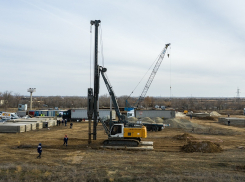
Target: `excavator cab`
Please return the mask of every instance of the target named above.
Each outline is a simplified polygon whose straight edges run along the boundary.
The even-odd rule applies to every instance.
[[[123,138],[124,132],[124,124],[114,124],[111,129],[110,136],[111,137],[119,137]]]

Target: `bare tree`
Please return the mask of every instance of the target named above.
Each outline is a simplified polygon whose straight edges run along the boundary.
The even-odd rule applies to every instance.
[[[21,98],[24,97],[19,94],[19,93],[15,93],[14,96],[14,103],[15,107],[18,107],[18,103],[19,105]]]
[[[3,101],[4,99],[3,106],[4,110],[6,111],[8,109],[9,105],[11,105],[13,100],[13,96],[11,95],[12,91],[5,91],[2,95]]]

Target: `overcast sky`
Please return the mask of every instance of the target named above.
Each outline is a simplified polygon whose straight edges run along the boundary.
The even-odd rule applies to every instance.
[[[241,91],[240,96],[245,97],[245,20],[245,1],[241,0],[230,1],[226,0],[178,0],[172,1],[168,0],[92,0],[88,1],[76,0],[40,0],[36,1],[30,0],[0,0],[0,7],[0,86],[0,92],[9,91],[23,95],[29,95],[26,90],[31,87],[38,89],[34,95],[43,96],[87,96],[87,87],[90,87],[90,55],[90,49],[92,36],[92,45],[94,40],[94,25],[91,35],[90,30],[90,20],[101,20],[100,33],[100,39],[103,43],[103,52],[99,42],[99,64],[102,65],[102,51],[104,58],[104,67],[108,68],[107,75],[117,96],[127,95],[131,93],[161,52],[167,42],[172,44],[168,51],[170,58],[165,57],[148,91],[147,96],[180,97],[232,97],[236,96],[237,87]],[[153,68],[153,66],[132,95],[139,96],[143,89]],[[108,93],[102,79],[101,80],[100,96]],[[91,85],[93,87],[93,77]]]

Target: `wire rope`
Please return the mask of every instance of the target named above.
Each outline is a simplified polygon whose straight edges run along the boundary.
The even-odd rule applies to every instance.
[[[102,64],[104,68],[104,60],[103,47],[103,42],[102,29],[102,24],[100,24],[100,40],[101,52]]]
[[[170,101],[171,99],[172,91],[172,87],[171,84],[172,86],[171,79],[171,64],[172,60],[171,51],[171,45],[170,48],[170,52],[169,50],[170,54]]]
[[[152,67],[158,59],[160,57],[161,53],[160,53],[152,64],[146,72],[139,82],[136,86],[128,97],[127,99],[132,95],[135,90],[139,85],[147,74]]]

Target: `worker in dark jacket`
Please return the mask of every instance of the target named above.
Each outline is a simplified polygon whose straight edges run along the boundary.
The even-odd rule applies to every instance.
[[[70,128],[72,128],[73,124],[74,123],[70,123]]]
[[[65,127],[67,124],[67,119],[65,119]]]
[[[67,144],[66,145],[67,147],[68,140],[67,133],[64,138],[64,144],[63,145]]]
[[[41,143],[39,143],[37,150],[37,152],[39,153],[39,157],[38,155],[37,158],[41,158],[42,148]]]

